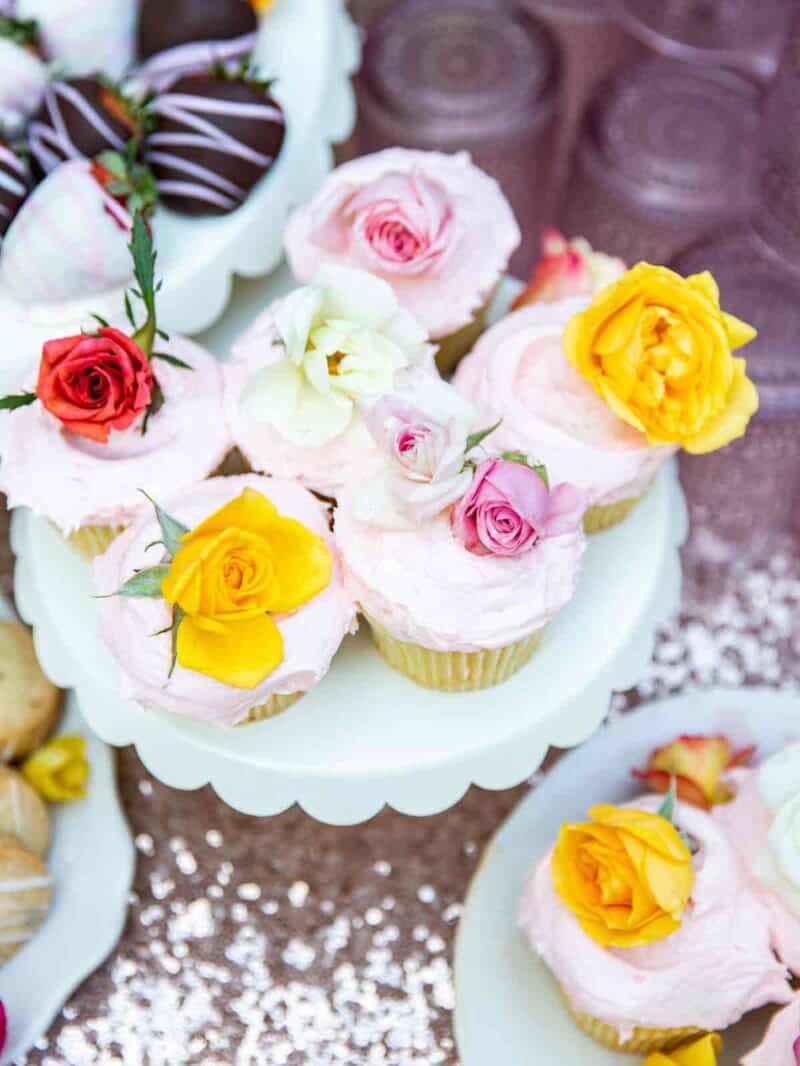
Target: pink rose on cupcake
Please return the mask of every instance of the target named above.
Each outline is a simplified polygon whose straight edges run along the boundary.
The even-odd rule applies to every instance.
[[[573,485],[565,483],[550,491],[541,470],[534,469],[519,459],[493,458],[485,461],[476,468],[470,489],[453,510],[451,516],[452,530],[467,550],[475,554],[514,557],[530,551],[541,539],[573,532],[580,527],[587,501],[584,494]]]

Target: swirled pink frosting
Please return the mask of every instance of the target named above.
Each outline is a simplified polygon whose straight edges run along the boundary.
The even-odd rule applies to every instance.
[[[800,994],[792,1002],[774,1015],[760,1045],[741,1059],[741,1066],[797,1066],[797,1059],[793,1047],[800,1039]]]
[[[757,868],[759,857],[768,847],[768,837],[774,816],[765,804],[759,786],[758,769],[742,769],[733,770],[726,779],[735,791],[734,799],[729,803],[715,807],[714,816],[727,835],[738,855],[754,890],[769,911],[774,949],[783,962],[796,974],[800,976],[800,914],[794,913],[783,899],[759,878]]]
[[[473,165],[467,153],[450,154],[393,148],[351,161],[335,169],[312,202],[296,210],[289,219],[285,240],[287,256],[295,276],[302,282],[311,281],[321,261],[330,260],[368,270],[393,286],[401,305],[422,323],[436,340],[463,328],[489,299],[520,242],[520,232],[510,206],[496,181]]]
[[[357,520],[354,510],[356,490],[351,489],[340,500],[335,515],[335,533],[353,596],[364,612],[398,639],[440,651],[470,651],[502,647],[527,637],[544,627],[574,595],[586,540],[580,531],[542,540],[533,550],[517,557],[481,556],[468,552],[452,533],[447,511],[413,530],[389,530]]]
[[[211,354],[187,338],[173,335],[169,342],[159,342],[161,349],[187,362],[194,369],[186,370],[157,359],[153,367],[165,398],[163,408],[151,418],[146,434],[142,434],[140,422],[123,432],[112,431],[109,444],[97,444],[70,433],[39,403],[0,415],[0,490],[7,494],[9,508],[24,506],[50,519],[66,533],[93,524],[127,524],[148,505],[139,490],[144,489],[155,498],[163,497],[210,475],[221,463],[232,445],[221,413],[222,385],[220,366]],[[35,386],[35,373],[24,383],[29,389]]]
[[[751,890],[729,841],[710,815],[686,804],[677,805],[677,822],[701,846],[694,858],[695,881],[691,898],[680,928],[668,938],[646,946],[628,949],[605,949],[585,934],[577,919],[556,894],[551,875],[551,850],[529,875],[521,901],[518,923],[536,952],[541,956],[576,1008],[614,1027],[624,1041],[637,1026],[656,1028],[695,1027],[719,1031],[736,1022],[746,1012],[769,1003],[786,1004],[792,995],[784,970],[771,951],[767,910]],[[646,796],[630,805],[654,812],[660,807],[661,797]]]
[[[147,707],[158,708],[215,725],[232,726],[246,719],[249,711],[276,695],[309,691],[324,676],[345,635],[355,630],[355,612],[352,599],[345,587],[341,565],[329,527],[326,507],[296,483],[253,475],[211,478],[158,502],[190,529],[240,494],[248,486],[268,497],[284,516],[295,518],[327,541],[335,559],[331,583],[306,605],[291,614],[275,617],[284,641],[284,661],[255,690],[238,689],[176,664],[172,677],[168,677],[171,652],[170,635],[152,636],[170,623],[170,612],[163,600],[116,597],[97,600],[101,635],[119,665],[122,695]],[[95,563],[95,588],[102,596],[117,590],[136,570],[159,563],[164,549],[146,547],[161,535],[152,511],[139,517]]]
[[[588,304],[584,298],[530,306],[510,314],[483,335],[472,352],[458,366],[453,383],[481,412],[481,424],[491,425],[503,419],[492,439],[499,447],[525,450],[546,463],[552,482],[570,481],[588,493],[590,504],[607,504],[641,496],[676,448],[648,446],[645,436],[622,421],[567,361],[562,350],[562,334],[569,319]]]
[[[241,398],[244,387],[257,371],[285,358],[285,349],[279,341],[272,309],[266,308],[234,345],[230,360],[224,367],[224,412],[231,439],[254,470],[280,477],[296,480],[309,489],[327,497],[336,498],[345,485],[362,482],[381,462],[376,446],[360,416],[356,415],[343,433],[319,447],[302,447],[289,442],[268,423],[255,420],[241,410]]]

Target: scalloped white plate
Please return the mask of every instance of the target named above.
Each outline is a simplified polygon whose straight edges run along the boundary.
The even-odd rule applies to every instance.
[[[78,557],[48,522],[22,510],[13,514],[12,545],[17,557],[15,596],[21,613],[33,626],[42,667],[57,684],[77,688],[87,720],[103,739],[115,745],[135,744],[144,763],[159,779],[176,788],[197,788],[209,782],[228,804],[247,813],[269,816],[296,802],[320,821],[344,824],[366,820],[386,804],[410,814],[432,814],[453,805],[472,783],[496,790],[517,784],[538,767],[550,744],[566,747],[582,742],[603,720],[612,690],[629,688],[641,674],[651,654],[656,628],[678,607],[680,588],[679,546],[686,533],[685,506],[673,465],[664,470],[645,500],[620,527],[591,537],[578,595],[548,628],[542,647],[525,668],[499,688],[457,694],[424,690],[389,668],[376,653],[366,632],[346,640],[329,673],[317,688],[276,719],[226,731],[147,709],[118,697],[117,667],[98,635],[89,566]]]
[[[49,1027],[70,994],[104,961],[118,941],[125,922],[135,863],[132,839],[118,800],[113,752],[88,729],[80,713],[76,696],[69,692],[57,733],[78,733],[86,737],[91,776],[86,799],[70,805],[51,806],[52,840],[46,860],[54,881],[53,902],[45,922],[33,939],[9,962],[0,966],[0,998],[5,1004],[9,1022],[8,1043],[0,1057],[0,1066],[20,1058]],[[13,617],[7,604],[0,599],[0,618]]]
[[[282,259],[285,222],[291,208],[312,196],[333,166],[332,144],[346,140],[355,124],[355,101],[350,79],[360,63],[360,42],[357,30],[346,12],[344,0],[279,0],[263,21],[255,53],[261,70],[277,79],[273,91],[287,112],[287,136],[279,159],[240,209],[222,218],[198,220],[180,216],[162,208],[155,214],[154,231],[164,285],[160,295],[160,316],[165,329],[192,334],[205,330],[226,308],[234,275],[261,276],[273,270]],[[42,342],[60,331],[73,333],[93,310],[112,318],[122,313],[121,291],[94,295],[69,304],[22,307],[0,288],[0,318],[5,344],[2,367],[2,379],[16,385],[20,373],[39,356]]]
[[[570,1018],[548,969],[529,948],[515,923],[518,904],[527,871],[551,845],[563,820],[580,820],[593,801],[623,802],[637,795],[628,770],[645,763],[650,750],[682,733],[725,732],[743,746],[755,742],[763,756],[800,737],[800,694],[758,688],[737,690],[714,688],[655,702],[619,719],[578,750],[568,754],[520,804],[490,842],[468,892],[455,946],[455,1030],[462,1066],[487,1066],[502,1048],[502,1066],[604,1066],[639,1065],[642,1056],[625,1056],[605,1050],[579,1031]],[[720,1066],[736,1066],[740,1056],[760,1042],[771,1011],[765,1008],[724,1033],[726,1048]]]

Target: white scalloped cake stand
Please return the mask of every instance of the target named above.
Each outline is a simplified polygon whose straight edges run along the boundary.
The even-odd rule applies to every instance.
[[[421,815],[440,811],[455,803],[472,783],[495,790],[517,784],[538,767],[550,745],[567,747],[580,743],[597,728],[607,711],[610,692],[634,685],[650,658],[656,628],[678,607],[680,587],[679,547],[686,533],[685,506],[673,465],[664,470],[645,500],[620,527],[591,538],[578,594],[548,629],[542,647],[525,668],[499,688],[464,694],[427,691],[392,670],[378,657],[365,631],[347,639],[329,674],[317,688],[276,719],[224,731],[119,699],[116,665],[98,635],[89,569],[47,521],[21,510],[13,514],[12,545],[17,556],[16,595],[20,614],[34,626],[37,650],[44,670],[58,685],[76,688],[86,719],[104,740],[116,745],[134,744],[149,770],[168,785],[189,790],[210,783],[228,804],[248,814],[271,815],[297,803],[322,822],[348,824],[366,820],[387,804],[403,812]]]
[[[345,0],[280,0],[263,21],[256,51],[260,69],[276,79],[273,92],[284,106],[287,119],[286,140],[280,158],[241,208],[226,217],[202,220],[189,219],[160,208],[153,222],[159,257],[159,273],[165,279],[159,302],[162,323],[166,329],[193,334],[207,328],[226,308],[234,274],[251,277],[265,275],[277,266],[283,255],[283,234],[289,209],[311,197],[333,166],[332,145],[346,140],[355,124],[355,103],[350,79],[361,59],[358,33],[345,8]],[[0,316],[5,344],[0,376],[11,381],[39,355],[43,341],[54,335],[76,332],[91,310],[112,318],[121,312],[121,291],[81,299],[69,304],[23,307],[0,288]]]
[[[657,701],[620,718],[579,750],[568,754],[519,805],[489,843],[469,890],[456,941],[454,965],[456,1002],[455,1029],[462,1066],[486,1066],[502,1047],[502,1066],[635,1066],[642,1057],[621,1056],[600,1046],[578,1030],[569,1016],[553,978],[517,929],[516,915],[526,873],[554,841],[562,821],[580,821],[593,801],[621,802],[635,798],[637,789],[630,777],[630,769],[644,764],[651,750],[683,733],[727,733],[738,747],[755,742],[761,758],[800,737],[800,697],[796,691],[783,692],[761,688],[728,689],[714,688]],[[724,1033],[725,1051],[719,1066],[735,1066],[762,1038],[772,1009],[758,1011]]]

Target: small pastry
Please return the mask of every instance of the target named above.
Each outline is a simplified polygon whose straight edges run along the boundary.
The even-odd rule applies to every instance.
[[[610,1049],[641,1054],[669,1049],[709,1031],[726,1029],[748,1012],[770,1003],[785,1004],[792,998],[785,970],[772,954],[768,912],[748,886],[729,840],[708,812],[661,797],[645,796],[621,807],[603,804],[590,808],[588,822],[562,825],[557,842],[529,875],[520,905],[519,924],[530,945],[549,967],[578,1026]]]
[[[28,142],[31,154],[40,172],[45,175],[65,161],[72,159],[92,159],[107,151],[124,155],[130,141],[140,142],[147,127],[148,118],[146,110],[129,98],[110,81],[92,75],[69,80],[52,82],[47,88],[42,105],[32,120],[28,133]]]
[[[38,662],[31,634],[27,627],[15,622],[0,622],[0,762],[8,762],[25,756],[43,743],[54,727],[60,711],[61,693],[44,675]]]
[[[22,131],[26,122],[39,106],[48,83],[47,69],[39,50],[39,37],[36,23],[26,20],[18,19],[2,13],[0,8],[0,134],[16,138]]]
[[[773,1016],[763,1039],[759,1046],[750,1052],[741,1059],[741,1066],[797,1066],[800,1061],[800,994]]]
[[[694,453],[716,450],[742,434],[758,405],[757,391],[745,374],[746,361],[731,354],[755,336],[755,330],[721,310],[716,283],[708,272],[685,279],[665,268],[642,263],[598,292],[590,303],[578,300],[536,304],[511,314],[485,333],[459,369],[453,383],[490,424],[502,419],[496,439],[505,447],[513,440],[539,457],[557,478],[571,480],[587,492],[591,504],[586,516],[587,533],[605,529],[622,521],[648,489],[660,467],[681,447]]]
[[[715,816],[736,850],[756,892],[769,911],[774,948],[778,957],[800,978],[800,742],[789,745],[754,769],[740,768],[731,771],[724,781],[735,794],[731,802],[715,808]]]
[[[326,498],[336,498],[344,485],[363,482],[364,476],[380,462],[376,446],[361,417],[359,402],[364,396],[389,390],[396,370],[418,364],[433,374],[432,348],[422,327],[399,306],[392,290],[385,282],[359,271],[329,265],[321,269],[313,285],[298,289],[267,308],[233,346],[231,358],[224,368],[226,418],[233,441],[253,470],[294,479]]]
[[[39,857],[44,857],[50,838],[50,821],[47,809],[39,794],[30,786],[19,772],[9,767],[0,766],[0,834],[14,836],[29,850]]]
[[[23,159],[9,146],[0,140],[0,242],[5,235],[23,204],[30,190],[30,182],[28,172]]]
[[[46,917],[50,903],[52,882],[42,859],[24,846],[15,836],[0,835],[0,964],[9,960],[33,937]]]
[[[171,0],[169,18],[165,18],[162,0],[142,0],[138,32],[139,54],[145,61],[136,75],[153,88],[162,89],[185,74],[206,70],[214,65],[242,59],[251,52],[256,42],[258,21],[256,12],[264,5],[260,0]]]
[[[355,608],[347,589],[324,505],[299,485],[278,479],[252,475],[210,479],[161,502],[155,513],[141,516],[94,565],[100,633],[119,666],[123,696],[150,708],[156,708],[224,727],[268,718],[284,710],[321,681],[346,634],[355,628]]]
[[[471,163],[467,152],[454,155],[394,148],[348,162],[334,170],[313,200],[290,215],[285,242],[288,261],[299,282],[310,282],[322,261],[329,260],[373,273],[393,286],[400,304],[420,321],[439,348],[437,363],[442,373],[449,373],[479,335],[492,296],[520,242],[520,232],[510,206],[497,183]]]
[[[220,414],[222,401],[222,373],[215,357],[195,343],[176,334],[166,339],[156,324],[156,285],[152,244],[141,215],[135,216],[131,249],[138,289],[147,317],[137,326],[129,300],[130,323],[126,331],[101,321],[74,336],[51,340],[44,345],[34,390],[0,399],[0,408],[8,407],[0,479],[10,507],[25,506],[51,520],[81,553],[90,558],[103,551],[114,537],[148,505],[142,491],[144,486],[162,497],[215,472],[229,451],[229,438]],[[79,163],[66,163],[52,174],[50,180]]]
[[[155,201],[155,190],[151,176],[140,164],[130,163],[120,156],[105,152],[99,161],[75,160],[59,165],[28,197],[6,234],[0,252],[0,282],[17,301],[24,305],[56,303],[86,297],[125,285],[131,278],[130,244],[134,210],[144,210]]]
[[[78,77],[90,74],[103,73],[116,81],[129,71],[134,59],[135,26],[139,0],[16,0],[17,17],[36,20],[45,53],[56,65],[61,76]]]
[[[536,265],[526,286],[513,303],[514,310],[536,303],[550,303],[577,297],[590,297],[622,276],[627,268],[622,260],[594,250],[584,238],[575,238],[568,240],[557,230],[550,228],[544,232],[542,239],[542,256]]]
[[[231,72],[216,67],[212,72],[182,77],[152,102],[155,130],[148,139],[147,159],[156,178],[159,195],[165,206],[179,213],[193,215],[225,215],[240,206],[260,179],[273,165],[281,150],[285,133],[285,122],[281,106],[270,94],[269,83],[259,81],[246,70]]]
[[[493,432],[476,427],[473,409],[446,383],[419,370],[398,374],[394,390],[364,412],[365,421],[385,461],[370,480],[348,486],[335,513],[335,533],[353,595],[369,624],[379,652],[391,666],[426,687],[457,691],[477,689],[505,681],[529,660],[541,641],[545,626],[574,594],[585,544],[581,523],[585,503],[581,493],[565,483],[550,491],[546,470],[519,452],[494,453],[481,443]]]

